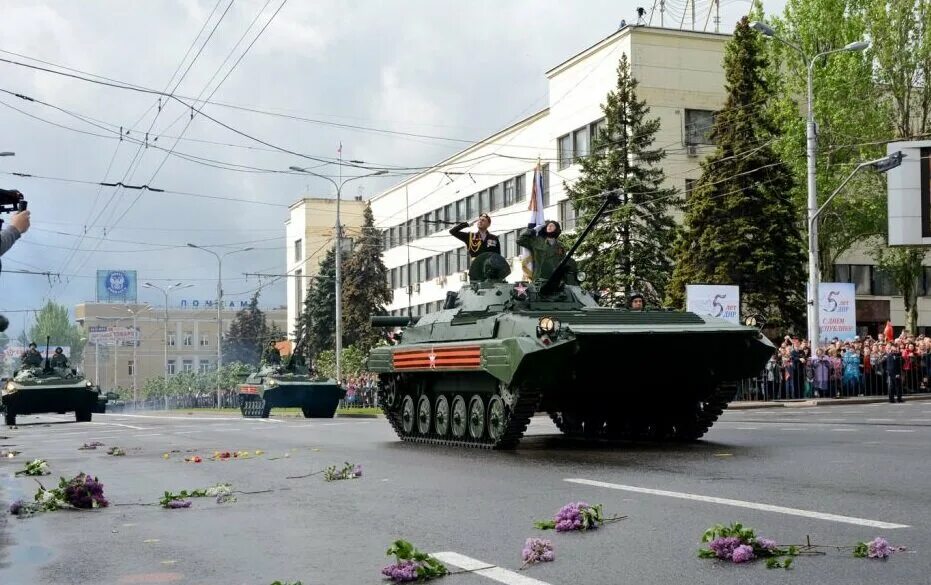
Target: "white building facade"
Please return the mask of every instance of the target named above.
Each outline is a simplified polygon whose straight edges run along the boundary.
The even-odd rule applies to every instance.
[[[708,137],[714,112],[724,105],[723,47],[729,35],[629,25],[546,72],[549,83],[549,106],[371,199],[375,223],[384,233],[384,257],[394,298],[388,309],[393,314],[421,314],[441,309],[447,291],[458,290],[467,279],[467,258],[464,245],[448,233],[450,226],[435,221],[471,221],[484,211],[492,217],[490,231],[500,237],[503,255],[512,261],[511,281],[522,280],[516,236],[529,220],[528,206],[534,171],[539,162],[543,172],[545,218],[559,220],[565,232],[575,228],[575,215],[563,187],[578,178],[580,167],[575,161],[591,152],[591,140],[603,118],[602,105],[617,81],[617,67],[622,54],[628,55],[633,76],[639,82],[638,95],[651,108],[650,117],[662,121],[654,144],[668,150],[663,164],[669,185],[685,193],[700,174],[699,161],[712,150]]]

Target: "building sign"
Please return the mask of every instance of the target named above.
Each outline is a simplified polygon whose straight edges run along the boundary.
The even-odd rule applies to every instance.
[[[114,302],[137,303],[137,275],[136,271],[128,270],[97,270],[97,302]]]
[[[841,340],[852,340],[856,335],[855,283],[819,283],[819,304],[820,342],[831,341],[835,338]]]
[[[740,300],[739,287],[734,285],[691,285],[686,286],[687,304],[686,310],[700,315],[723,319],[735,323],[740,324]]]
[[[217,309],[217,304],[215,300],[182,299],[180,302],[180,308],[185,309]],[[223,300],[222,310],[238,310],[244,308],[248,308],[250,304],[250,300]]]
[[[115,326],[111,327],[99,326],[89,326],[89,331],[88,342],[92,344],[101,345],[131,345],[136,338],[136,333],[132,327],[121,327]]]

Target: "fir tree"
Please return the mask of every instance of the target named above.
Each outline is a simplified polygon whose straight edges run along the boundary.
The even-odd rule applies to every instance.
[[[307,290],[302,314],[296,328],[306,335],[304,355],[312,356],[321,351],[335,348],[335,248],[331,248],[320,263],[319,271],[313,278]]]
[[[760,36],[749,28],[748,20],[745,16],[737,25],[732,39],[726,45],[724,61],[728,97],[724,108],[716,116],[711,135],[717,146],[715,153],[702,163],[702,174],[692,191],[686,209],[684,230],[676,246],[676,266],[668,297],[669,303],[680,308],[685,304],[685,285],[690,284],[733,284],[740,286],[742,314],[760,314],[770,326],[788,328],[801,326],[805,311],[804,280],[804,257],[797,210],[791,200],[793,181],[791,172],[770,147],[775,127],[767,113],[766,102],[771,94],[763,74],[766,64],[760,45]]]
[[[265,347],[269,338],[269,330],[264,312],[258,308],[258,293],[257,291],[250,301],[249,306],[238,311],[223,340],[224,346],[223,350],[226,361],[255,365],[259,364]]]
[[[387,282],[387,270],[381,258],[382,245],[380,231],[373,227],[374,221],[370,205],[365,205],[361,236],[356,240],[351,256],[345,265],[343,277],[343,314],[346,345],[354,345],[366,351],[376,344],[381,336],[381,332],[373,330],[370,324],[370,316],[374,314],[385,314],[384,306],[392,301],[392,292]]]
[[[623,306],[630,292],[641,292],[651,304],[658,304],[663,297],[672,269],[671,252],[678,228],[670,212],[680,204],[676,189],[661,187],[666,178],[659,164],[666,155],[662,148],[651,148],[660,125],[659,119],[648,119],[649,109],[636,95],[637,82],[631,75],[626,53],[619,62],[616,89],[610,92],[602,109],[605,115],[604,126],[593,139],[593,153],[581,161],[580,179],[566,188],[570,200],[577,212],[579,226],[589,223],[603,201],[598,195],[606,190],[621,189],[621,205],[601,220],[578,249],[580,271],[586,272],[586,286],[602,293],[602,303],[613,306]]]

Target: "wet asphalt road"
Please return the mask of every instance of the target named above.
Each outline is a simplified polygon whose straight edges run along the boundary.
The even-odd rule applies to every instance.
[[[226,416],[95,415],[93,423],[74,423],[64,416],[21,417],[18,429],[0,428],[0,448],[23,451],[17,458],[0,460],[0,504],[36,491],[33,479],[12,476],[29,458],[47,458],[53,473],[42,482],[83,471],[100,476],[112,506],[102,511],[45,513],[29,519],[0,518],[0,584],[131,584],[135,583],[268,584],[278,579],[316,583],[380,583],[386,548],[395,538],[405,538],[426,552],[453,552],[513,571],[520,566],[520,548],[528,536],[547,536],[555,541],[556,561],[518,572],[449,575],[443,582],[463,585],[501,582],[528,585],[643,583],[931,583],[931,402],[728,411],[702,442],[691,445],[590,445],[562,439],[547,419],[535,418],[520,449],[512,453],[449,449],[401,443],[383,419],[308,420],[284,417],[262,421]],[[881,535],[910,549],[885,562],[856,559],[844,551],[799,559],[793,571],[768,571],[760,564],[736,566],[695,558],[701,533],[713,523],[739,521],[780,542],[849,545]],[[604,504],[605,512],[629,517],[590,533],[542,533],[533,528],[533,520],[551,517],[564,503],[580,500]],[[192,509],[166,510],[154,505],[163,492],[206,487],[226,481],[244,493],[231,505],[195,498]],[[364,466],[363,478],[325,483],[320,475],[287,480],[348,461]],[[217,461],[209,458],[216,451],[251,450],[251,458]],[[106,444],[93,452],[76,448],[95,439]],[[125,457],[107,456],[110,445],[126,449]],[[204,456],[203,463],[184,463],[184,456]]]

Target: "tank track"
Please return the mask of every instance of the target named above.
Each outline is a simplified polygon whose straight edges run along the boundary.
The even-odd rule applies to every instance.
[[[705,434],[721,415],[735,395],[736,388],[732,386],[720,386],[697,407],[688,412],[679,412],[670,417],[668,411],[661,411],[657,414],[644,412],[628,411],[623,416],[609,418],[606,422],[601,414],[576,413],[574,417],[567,417],[561,412],[548,412],[552,421],[566,436],[618,440],[642,440],[688,442],[697,440]],[[594,419],[595,425],[590,424]]]
[[[418,434],[416,422],[409,435],[403,429],[401,406],[404,390],[399,389],[393,407],[389,408],[382,407],[383,412],[397,434],[402,440],[416,443],[456,447],[503,450],[515,448],[523,436],[531,418],[535,413],[541,394],[539,390],[521,388],[516,394],[516,403],[509,413],[504,431],[499,439],[493,440],[488,437],[487,426],[482,440],[462,439],[453,438],[449,429],[445,436],[439,436],[435,430],[435,421],[431,419],[431,432],[426,435]],[[379,386],[379,402],[384,405],[388,403],[385,391],[385,386],[382,382]],[[469,398],[472,394],[463,394],[463,398]],[[435,414],[435,402],[431,401],[433,406]],[[446,398],[453,398],[448,393]],[[431,393],[432,398],[437,397]],[[412,389],[406,391],[412,393]]]

